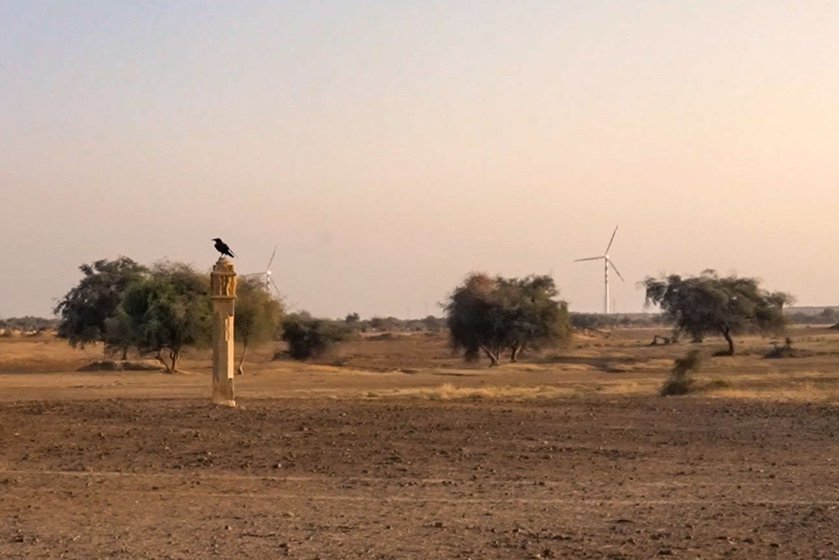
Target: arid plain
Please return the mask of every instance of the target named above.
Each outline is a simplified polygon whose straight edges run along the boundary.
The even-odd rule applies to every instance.
[[[765,359],[773,344],[766,338],[738,338],[738,356],[712,358],[697,376],[697,391],[677,398],[656,395],[675,359],[698,345],[713,353],[725,344],[711,338],[703,344],[648,345],[658,330],[634,329],[579,333],[567,349],[526,356],[522,362],[495,368],[465,364],[451,354],[442,333],[381,334],[345,344],[316,364],[270,359],[276,347],[255,351],[244,376],[236,378],[238,409],[210,405],[210,361],[205,353],[192,353],[182,366],[188,373],[77,371],[102,355],[101,347],[74,350],[49,335],[0,338],[0,559],[401,558],[839,558],[839,331],[815,326],[792,329],[794,357]]]

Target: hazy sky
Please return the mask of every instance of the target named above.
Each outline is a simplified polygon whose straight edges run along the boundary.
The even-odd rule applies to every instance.
[[[292,307],[327,316],[429,315],[470,270],[516,276],[551,272],[573,311],[602,310],[603,267],[571,260],[602,253],[615,225],[621,226],[611,252],[627,283],[613,285],[616,311],[640,311],[644,297],[635,282],[658,272],[697,273],[706,268],[760,277],[768,288],[793,292],[801,305],[839,304],[839,2],[831,1],[365,1],[0,1],[0,230],[4,247],[0,277],[0,316],[49,315],[56,300],[78,281],[80,263],[126,255],[146,264],[165,257],[208,269],[217,258],[210,238],[220,236],[237,252],[239,272],[261,271],[276,244],[274,276]]]

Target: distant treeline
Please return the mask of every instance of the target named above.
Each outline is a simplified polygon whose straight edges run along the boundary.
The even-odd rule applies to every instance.
[[[442,330],[446,327],[446,319],[442,317],[436,317],[430,314],[424,318],[412,319],[401,319],[396,317],[390,316],[385,317],[377,316],[367,319],[362,319],[358,313],[349,313],[342,321],[353,330],[361,332],[418,332],[423,331],[438,332]]]
[[[4,319],[0,319],[0,329],[7,331],[40,332],[57,328],[58,320],[54,318],[50,319],[32,316],[26,316],[22,317],[15,317]]]
[[[361,332],[418,332],[423,331],[438,332],[446,329],[446,318],[430,315],[424,318],[402,319],[391,316],[384,317],[376,316],[369,319],[363,319],[356,313],[350,313],[341,321],[354,330]],[[651,327],[662,326],[666,324],[660,313],[618,313],[607,315],[600,313],[580,313],[570,312],[573,328],[584,329],[598,329],[628,327]],[[839,309],[830,307],[799,308],[793,307],[785,310],[785,316],[791,324],[834,324],[839,322]],[[58,319],[31,316],[0,319],[0,329],[29,332],[55,330],[58,325]]]
[[[661,313],[636,313],[603,315],[599,313],[577,313],[571,312],[572,325],[576,328],[601,329],[625,327],[653,327],[664,326],[668,324],[666,319]],[[784,309],[784,316],[789,324],[813,325],[818,324],[834,324],[839,323],[839,309],[830,307],[792,307]]]
[[[350,313],[342,322],[353,329],[362,332],[411,332],[426,331],[437,332],[447,328],[446,317],[437,317],[430,315],[421,319],[402,319],[391,316],[385,317],[373,317],[369,319],[361,319],[357,313]],[[580,329],[602,329],[626,327],[651,327],[664,325],[665,321],[660,313],[635,313],[613,314],[608,315],[597,313],[580,313],[570,312],[572,327]]]
[[[617,313],[608,315],[600,313],[579,313],[571,312],[571,320],[573,328],[584,329],[604,329],[626,327],[654,327],[665,325],[665,321],[662,314],[658,313]]]
[[[795,324],[836,324],[839,320],[839,309],[831,307],[790,307],[785,310],[785,316],[788,322]]]
[[[413,332],[426,331],[437,332],[446,329],[446,318],[429,315],[421,319],[401,319],[393,316],[362,319],[355,313],[350,313],[342,322],[360,332]],[[570,312],[572,327],[579,329],[602,329],[638,327],[662,327],[668,324],[666,318],[660,313],[617,313],[611,314]],[[792,308],[785,309],[785,317],[790,324],[834,324],[839,322],[839,308]]]

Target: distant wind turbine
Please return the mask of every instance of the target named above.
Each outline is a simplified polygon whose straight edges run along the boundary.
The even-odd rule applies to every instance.
[[[277,251],[276,245],[267,264],[265,271],[255,273],[245,274],[244,277],[248,277],[261,276],[266,289],[270,292],[272,288],[276,294],[277,298],[281,298],[281,294],[280,291],[272,277],[271,266]]]
[[[604,280],[605,284],[604,303],[604,310],[605,314],[610,314],[609,269],[610,265],[622,282],[624,279],[612,261],[609,256],[609,251],[615,238],[615,236],[618,228],[617,225],[614,231],[603,255],[600,256],[578,259],[573,262],[591,261],[603,259],[604,263]]]

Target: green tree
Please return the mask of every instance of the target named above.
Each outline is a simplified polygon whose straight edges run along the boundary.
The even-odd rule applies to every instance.
[[[511,361],[515,362],[520,352],[528,346],[538,346],[545,343],[565,342],[571,338],[571,324],[566,302],[554,300],[559,295],[551,276],[530,276],[523,279],[500,279],[500,301],[509,310],[510,340]]]
[[[242,343],[242,351],[237,368],[238,374],[245,374],[243,366],[247,351],[252,344],[260,344],[275,339],[283,312],[282,304],[274,298],[260,278],[243,278],[238,285],[237,296],[235,307],[234,332],[236,339]]]
[[[728,344],[728,355],[735,355],[735,346],[733,336],[741,333],[754,332],[778,334],[783,331],[786,323],[782,307],[792,301],[792,296],[783,292],[770,292],[761,288],[758,279],[734,276],[720,277],[714,270],[707,270],[698,276],[683,278],[678,275],[663,276],[658,278],[648,277],[640,284],[646,288],[646,302],[660,307],[677,332],[688,332],[695,340],[700,339],[706,334],[721,334]]]
[[[149,277],[140,279],[128,287],[120,304],[119,317],[123,328],[128,330],[141,353],[153,353],[169,373],[177,371],[178,362],[187,346],[200,346],[208,343],[211,335],[212,310],[209,295],[209,280],[207,275],[199,274],[183,263],[167,263],[157,264]]]
[[[112,316],[105,320],[107,342],[106,349],[119,349],[121,352],[121,359],[126,361],[129,348],[140,346],[139,345],[138,335],[130,318],[125,312],[122,307],[118,307]]]
[[[566,302],[555,299],[558,295],[553,279],[548,276],[531,276],[521,279],[507,279],[499,276],[492,278],[485,274],[472,274],[453,292],[444,308],[452,346],[456,350],[463,350],[466,360],[476,360],[482,350],[489,359],[491,366],[499,365],[502,352],[509,349],[512,362],[516,360],[520,352],[528,346],[534,347],[545,344],[555,344],[567,341],[571,334],[570,320]]]
[[[66,339],[74,347],[104,341],[107,350],[116,347],[127,350],[120,340],[108,339],[107,320],[113,316],[127,287],[134,282],[146,275],[148,271],[145,267],[126,257],[120,257],[114,260],[101,259],[91,264],[84,264],[79,267],[84,277],[59,302],[53,311],[59,316],[58,336]]]

